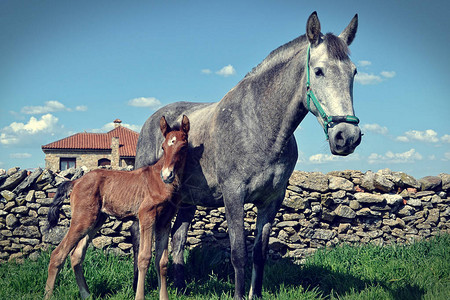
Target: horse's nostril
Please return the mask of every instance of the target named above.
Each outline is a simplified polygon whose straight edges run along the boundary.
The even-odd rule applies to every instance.
[[[337,146],[341,146],[341,147],[345,145],[345,139],[342,131],[339,131],[335,136],[335,143]]]

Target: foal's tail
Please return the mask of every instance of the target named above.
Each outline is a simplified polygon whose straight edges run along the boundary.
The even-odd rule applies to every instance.
[[[49,210],[47,217],[49,225],[48,229],[50,229],[57,225],[59,218],[59,216],[60,210],[65,199],[69,196],[73,181],[66,181],[59,185],[56,193],[53,199],[53,202]]]

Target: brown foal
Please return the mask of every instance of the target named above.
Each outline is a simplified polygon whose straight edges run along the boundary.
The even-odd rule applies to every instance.
[[[84,299],[90,296],[88,288],[83,274],[82,264],[89,243],[106,219],[106,214],[119,218],[134,217],[139,220],[140,228],[140,250],[138,256],[138,282],[135,299],[144,299],[144,281],[152,253],[152,238],[155,231],[156,260],[155,265],[158,276],[160,299],[168,299],[167,285],[166,281],[168,258],[168,241],[172,218],[176,212],[179,202],[179,198],[176,193],[179,186],[185,163],[188,145],[189,119],[184,115],[179,130],[172,130],[163,116],[160,120],[160,129],[165,138],[163,145],[164,154],[155,164],[132,171],[95,170],[72,182],[68,181],[59,186],[48,215],[50,229],[58,223],[60,209],[65,198],[70,194],[70,202],[72,214],[70,227],[67,234],[51,254],[45,291],[45,299],[51,298],[54,287],[56,277],[70,252],[71,263],[82,298]]]

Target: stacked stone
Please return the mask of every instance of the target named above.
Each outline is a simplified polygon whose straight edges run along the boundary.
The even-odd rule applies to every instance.
[[[377,172],[337,171],[326,174],[311,172],[294,171],[290,179],[283,204],[275,219],[269,242],[269,251],[273,257],[290,257],[301,259],[309,255],[319,248],[334,246],[341,243],[360,244],[372,243],[377,245],[404,244],[443,233],[450,233],[450,175],[428,176],[418,180],[402,172],[395,172],[385,169]],[[58,244],[66,232],[70,223],[70,206],[67,198],[62,208],[59,224],[51,230],[47,230],[47,214],[58,185],[65,180],[73,180],[80,177],[89,170],[79,169],[70,169],[57,174],[45,169],[37,169],[32,172],[13,168],[0,174],[0,262],[12,259],[20,259],[26,256],[37,257],[40,250]],[[214,246],[229,250],[228,228],[224,208],[210,208],[198,207],[188,235],[187,244],[190,248],[200,246]],[[132,221],[124,222],[110,217],[105,223],[92,243],[97,248],[110,250],[121,255],[131,253],[132,246],[129,229]],[[251,252],[255,234],[257,209],[253,204],[245,204],[244,224],[247,235],[247,244],[249,252]]]
[[[48,230],[47,215],[58,185],[67,180],[74,180],[82,176],[86,170],[81,168],[77,169],[69,169],[58,174],[46,169],[37,169],[32,172],[15,167],[0,175],[0,262],[5,260],[20,259],[24,257],[37,258],[41,249],[47,249],[49,245],[58,245],[69,228],[71,211],[68,198],[66,199],[61,211],[59,223],[54,229]],[[116,252],[120,254],[126,254],[130,253],[131,246],[129,229],[131,221],[123,223],[111,218],[105,224],[100,231],[100,235],[93,240],[93,245],[98,248],[105,248],[109,246]]]
[[[385,169],[377,172],[343,171],[331,172],[327,174],[296,171],[291,176],[283,204],[275,219],[269,242],[270,252],[273,257],[285,257],[304,258],[319,248],[332,246],[343,243],[387,245],[395,243],[404,244],[442,233],[450,233],[450,211],[448,194],[450,187],[450,175],[429,176],[418,180],[402,172],[395,172]],[[223,208],[211,209],[199,207],[195,215],[194,221],[188,236],[188,246],[192,248],[201,245],[208,245],[229,248],[227,225]],[[250,252],[255,233],[257,208],[250,204],[246,204],[244,225],[248,235],[247,244]]]

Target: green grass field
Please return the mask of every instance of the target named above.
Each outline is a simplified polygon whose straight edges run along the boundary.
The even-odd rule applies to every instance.
[[[330,250],[319,250],[302,265],[297,265],[286,259],[269,261],[265,269],[264,299],[409,299],[450,299],[450,235],[445,235],[407,246],[392,246],[388,247],[368,246],[351,247],[343,245]],[[177,295],[174,289],[169,290],[171,299],[231,299],[233,291],[233,272],[228,254],[212,249],[197,249],[186,253],[188,286],[189,295]],[[134,299],[132,287],[132,257],[118,257],[90,247],[85,262],[86,277],[93,299]],[[22,265],[13,262],[0,264],[0,299],[42,299],[50,253],[45,251],[37,261],[26,260]],[[57,279],[54,299],[79,299],[78,289],[68,260]],[[158,299],[156,273],[152,268],[147,276],[146,299]],[[251,271],[248,267],[247,292],[250,279]]]

